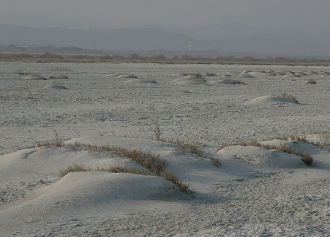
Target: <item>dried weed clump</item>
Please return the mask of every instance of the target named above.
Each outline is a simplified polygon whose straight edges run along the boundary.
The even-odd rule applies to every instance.
[[[189,152],[198,156],[202,157],[205,151],[201,148],[194,144],[185,142],[186,141],[181,140],[177,140],[176,142],[177,146],[177,150],[183,154],[187,154],[185,153]]]
[[[210,161],[211,160],[213,165],[217,167],[220,167],[221,166],[221,162],[220,159],[214,157],[210,157]]]
[[[141,151],[135,150],[131,151],[124,149],[123,149],[116,154],[120,155],[125,158],[129,158],[144,167],[152,173],[158,176],[164,171],[167,166],[166,162],[160,159],[159,155],[157,156],[148,152],[149,153],[145,153],[140,150]]]
[[[238,145],[243,146],[254,146],[263,148],[268,149],[273,149],[284,152],[289,154],[293,154],[301,157],[301,160],[307,165],[312,165],[312,164],[314,160],[312,156],[293,149],[284,145],[276,146],[274,145],[262,144],[256,141],[252,141],[250,142],[244,142],[230,145],[230,146],[234,146]],[[223,145],[218,151],[224,148],[229,145]],[[305,139],[301,138],[301,142],[302,141]]]
[[[165,142],[165,140],[163,136],[163,132],[160,127],[159,124],[157,124],[155,129],[153,130],[154,136],[155,139],[159,141]]]
[[[161,173],[160,176],[161,177],[173,183],[180,191],[184,193],[188,193],[190,192],[189,185],[180,180],[179,178],[175,176],[172,172],[166,171]]]
[[[177,140],[169,138],[165,138],[163,135],[163,132],[158,124],[157,124],[155,128],[151,131],[153,132],[153,136],[152,138],[158,141],[164,142],[168,142],[177,145],[176,149],[183,154],[185,154],[189,152],[196,155],[201,157],[203,156],[205,151],[203,149],[192,143],[188,142],[178,139]]]
[[[298,104],[299,104],[299,103],[296,97],[288,93],[285,92],[281,94],[280,97],[288,98],[293,100],[294,101]]]
[[[133,169],[121,167],[115,166],[117,167],[85,167],[82,165],[74,164],[65,169],[60,171],[60,178],[71,172],[88,171],[104,171],[116,173],[130,173],[142,175],[151,175],[161,177],[171,182],[181,191],[186,193],[190,192],[189,185],[186,184],[173,174],[169,171],[164,171],[167,167],[167,163],[160,159],[159,155],[155,155],[149,152],[144,152],[140,150],[129,150],[124,148],[118,147],[112,147],[108,145],[103,146],[99,146],[87,144],[76,143],[71,145],[67,144],[66,146],[77,149],[77,148],[81,148],[86,150],[101,151],[106,151],[111,152],[115,155],[125,158],[131,159],[140,165],[148,170],[148,172],[143,171],[138,169]]]

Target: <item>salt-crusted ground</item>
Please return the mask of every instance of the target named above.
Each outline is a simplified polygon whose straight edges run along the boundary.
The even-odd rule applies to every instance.
[[[0,216],[0,236],[213,236],[330,236],[330,165],[329,146],[317,146],[301,141],[266,139],[293,135],[306,135],[327,132],[329,127],[330,68],[324,67],[240,66],[125,64],[50,64],[0,63],[0,153]],[[144,169],[132,160],[104,150],[87,149],[73,144],[107,145],[131,150],[135,149],[154,154],[167,163],[167,169],[190,186],[192,193],[185,194],[174,188],[172,183],[160,177],[95,171],[69,173],[61,178],[60,171],[73,164],[98,167],[119,166],[127,168]],[[302,162],[300,156],[273,149],[250,145],[246,146],[236,145],[218,149],[225,144],[255,141],[277,147],[283,145],[312,156],[314,161],[311,167]],[[202,157],[189,152],[181,153],[174,142],[177,138],[197,145],[205,151]],[[57,139],[66,143],[60,147],[48,146],[32,147],[39,143],[52,142]],[[308,141],[329,142],[329,135],[306,136]],[[163,133],[164,141],[154,139],[157,124]],[[221,167],[214,166],[210,158],[221,160]]]

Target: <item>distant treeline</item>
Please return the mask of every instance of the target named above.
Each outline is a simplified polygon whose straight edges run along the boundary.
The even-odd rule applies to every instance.
[[[91,55],[89,54],[62,54],[46,52],[47,53],[31,53],[9,52],[0,52],[0,61],[21,61],[26,62],[30,61],[44,63],[60,62],[93,63],[102,62],[119,63],[123,62],[136,63],[152,63],[175,64],[188,64],[192,63],[197,64],[244,64],[267,65],[271,64],[284,65],[319,65],[330,66],[330,59],[316,59],[312,58],[304,59],[299,59],[283,57],[276,57],[258,58],[247,56],[219,56],[214,58],[192,55],[171,55],[167,56],[163,54],[151,55],[146,56],[135,53],[126,55],[116,54]]]

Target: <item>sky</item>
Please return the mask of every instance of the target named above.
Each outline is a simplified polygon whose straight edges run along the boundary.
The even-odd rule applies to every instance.
[[[215,24],[224,25],[236,22],[243,23],[248,25],[269,28],[280,28],[297,29],[309,31],[317,30],[330,31],[330,13],[329,15],[330,4],[330,0],[0,0],[0,24],[8,24],[21,26],[40,27],[64,27],[74,29],[107,29],[126,28],[139,26],[160,25],[169,27],[176,26],[182,27],[187,26],[195,26],[207,24]]]

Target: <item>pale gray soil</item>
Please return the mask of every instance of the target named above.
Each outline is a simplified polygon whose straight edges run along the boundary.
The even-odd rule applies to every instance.
[[[178,138],[198,144],[213,155],[222,144],[294,135],[304,135],[327,131],[330,126],[330,76],[320,74],[330,71],[330,67],[246,66],[121,64],[38,64],[18,63],[0,63],[0,153],[9,153],[19,148],[47,141],[53,141],[56,133],[64,140],[89,137],[105,143],[112,140],[120,143],[124,137],[143,138],[150,136],[158,123],[167,138]],[[1,212],[7,208],[6,203],[24,202],[24,197],[31,201],[33,192],[58,180],[55,175],[29,182],[10,183],[2,179],[0,189],[0,220],[7,220],[0,225],[4,229],[7,223],[19,227],[0,230],[0,236],[180,236],[330,236],[330,208],[329,169],[318,163],[311,168],[254,170],[250,176],[226,181],[220,180],[206,192],[195,192],[189,195],[179,194],[171,200],[172,210],[164,211],[164,202],[160,209],[123,215],[108,214],[99,206],[100,214],[95,211],[89,215],[51,216],[13,220],[6,219]],[[243,71],[258,69],[274,72],[253,75],[254,78],[238,78],[243,84],[209,84],[229,72],[235,80]],[[262,96],[278,96],[285,92],[296,97],[299,103],[254,103],[252,99]],[[178,85],[174,80],[179,78],[170,76],[179,73],[216,73],[217,77],[204,77],[205,80],[181,81]],[[69,79],[30,80],[18,73],[27,72],[47,77],[65,74]],[[156,154],[158,146],[162,156],[169,154],[170,145],[158,145],[149,140],[144,147]],[[109,77],[112,73],[133,74],[145,80]],[[224,162],[220,172],[226,173],[228,163]],[[317,84],[304,84],[307,79],[315,79]],[[69,71],[52,71],[58,67],[65,67]],[[62,158],[65,152],[50,150]],[[323,150],[320,156],[326,157],[328,150]],[[34,214],[38,214],[38,210],[28,210]],[[172,209],[181,204],[184,208]],[[296,76],[303,71],[306,75]],[[177,158],[169,155],[169,160]],[[289,71],[296,72],[294,77]],[[154,204],[153,200],[146,200]]]

